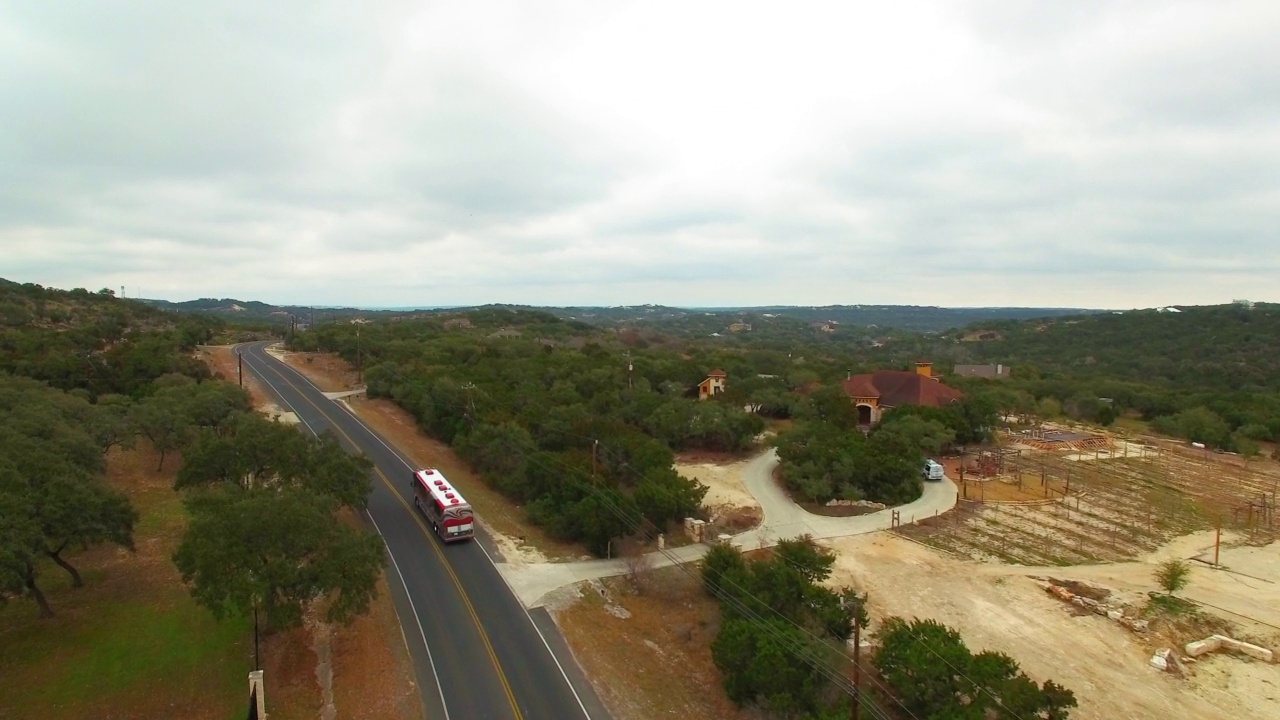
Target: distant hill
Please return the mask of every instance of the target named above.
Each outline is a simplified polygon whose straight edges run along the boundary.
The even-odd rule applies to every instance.
[[[1096,376],[1193,388],[1243,389],[1280,387],[1280,305],[1262,303],[1149,309],[1033,320],[980,322],[939,339],[938,352],[963,356],[965,362],[1029,363],[1044,371],[1059,371],[1078,376]]]
[[[258,301],[249,301],[230,298],[203,298],[194,300],[178,302],[154,299],[141,299],[137,301],[162,310],[186,314],[215,316],[230,322],[282,324],[291,322],[290,318],[296,318],[299,327],[303,328],[313,323],[318,325],[349,320],[356,317],[371,319],[397,317],[431,313],[426,311],[285,305],[274,305]]]
[[[83,390],[95,397],[105,394],[138,395],[145,392],[153,379],[172,372],[207,378],[209,369],[190,355],[196,344],[209,341],[220,322],[217,318],[185,316],[166,312],[133,300],[119,298],[108,288],[93,293],[83,288],[62,290],[31,283],[18,284],[0,278],[0,372],[30,377],[64,390]]]
[[[82,288],[63,290],[30,283],[21,284],[0,278],[0,328],[35,328],[60,331],[75,330],[106,324],[118,328],[122,332],[126,329],[147,329],[170,326],[177,318],[140,303],[119,299],[108,289],[91,292]]]
[[[808,322],[821,322],[852,327],[902,330],[914,332],[939,332],[981,321],[1057,317],[1106,312],[1102,310],[1071,308],[948,308],[927,306],[875,305],[780,306],[685,308],[656,305],[610,307],[572,307],[540,308],[562,317],[598,324],[637,323],[656,324],[696,317],[711,317],[725,319],[727,324],[739,317],[786,317]]]
[[[877,305],[780,306],[745,308],[737,310],[760,314],[774,314],[809,321],[834,321],[842,325],[887,328],[920,332],[938,332],[979,322],[994,320],[1014,320],[1081,315],[1106,312],[1102,310],[1067,308],[994,307],[988,308],[952,308],[931,306]]]
[[[471,310],[500,308],[547,312],[558,317],[604,327],[623,325],[644,325],[660,331],[673,331],[680,334],[699,335],[717,331],[743,318],[790,318],[808,323],[819,322],[863,330],[860,335],[875,330],[894,330],[921,333],[936,333],[982,321],[1057,317],[1098,313],[1107,311],[1073,308],[949,308],[928,306],[866,305],[723,307],[711,308],[683,308],[660,305],[546,307],[525,305],[499,304],[468,307],[424,307],[368,308],[279,305],[228,298],[203,298],[184,302],[145,299],[139,301],[164,310],[186,313],[218,315],[226,319],[279,320],[290,315],[296,316],[301,323],[330,322],[359,316],[371,319],[425,315]]]

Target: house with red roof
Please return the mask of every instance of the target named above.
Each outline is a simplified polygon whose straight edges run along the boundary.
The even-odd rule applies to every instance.
[[[727,375],[723,370],[717,369],[713,369],[708,375],[698,386],[698,396],[699,400],[704,400],[724,392],[726,388],[726,381]]]
[[[922,361],[916,363],[915,372],[888,370],[849,376],[841,385],[857,408],[859,425],[868,427],[879,422],[886,410],[906,405],[938,407],[961,400],[964,396],[960,391],[944,384],[933,375],[932,362]]]

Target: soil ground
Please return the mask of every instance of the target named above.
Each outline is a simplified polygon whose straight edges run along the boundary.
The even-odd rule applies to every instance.
[[[703,503],[715,532],[734,534],[757,527],[763,519],[763,510],[755,499],[747,490],[743,482],[743,470],[752,459],[725,453],[698,452],[677,454],[675,469],[680,476],[698,481],[708,488]],[[692,541],[682,532],[676,532],[668,535],[668,546],[673,547]]]
[[[1071,716],[1077,720],[1110,720],[1114,718],[1194,717],[1207,719],[1272,718],[1280,698],[1280,667],[1231,656],[1212,656],[1188,667],[1189,678],[1181,679],[1154,670],[1146,664],[1156,645],[1171,639],[1159,633],[1134,634],[1105,617],[1072,613],[1072,607],[1052,598],[1030,574],[1043,574],[1103,584],[1127,577],[1126,591],[1135,599],[1155,588],[1152,563],[1171,552],[1153,554],[1140,563],[1082,568],[1021,568],[962,560],[889,533],[822,542],[840,553],[832,583],[852,585],[868,593],[873,626],[887,615],[936,619],[958,629],[973,650],[991,649],[1008,653],[1036,681],[1051,679],[1074,691],[1080,706]],[[1266,627],[1254,625],[1239,632],[1276,643],[1280,638],[1265,635]],[[1274,602],[1270,594],[1254,595],[1254,611],[1261,613]],[[1280,561],[1280,546],[1271,545],[1269,558]],[[1213,538],[1201,535],[1189,541],[1195,547]],[[1248,562],[1256,570],[1266,563],[1255,557]],[[1175,554],[1190,547],[1185,540],[1172,549]],[[1236,585],[1235,579],[1217,578],[1216,584]],[[1216,582],[1213,578],[1198,577],[1200,582]],[[1194,570],[1196,576],[1210,571]]]
[[[675,469],[681,476],[698,481],[709,488],[703,502],[713,516],[744,508],[760,510],[760,505],[743,484],[743,470],[752,458],[742,459],[735,456],[701,453],[682,453],[676,457]]]
[[[273,639],[264,650],[264,667],[268,690],[269,711],[276,718],[320,718],[322,707],[329,700],[339,716],[355,716],[377,720],[398,720],[422,717],[422,711],[399,621],[389,595],[384,574],[378,581],[378,595],[367,614],[358,618],[348,626],[329,626],[317,621]],[[201,348],[202,356],[219,376],[236,381],[236,357],[230,347]],[[259,410],[271,414],[282,413],[250,374],[245,373],[245,385]],[[328,643],[328,663],[322,662],[316,651],[322,638]]]
[[[615,720],[648,720],[659,717],[715,718],[726,720],[746,720],[754,716],[736,707],[724,694],[721,674],[712,661],[710,645],[718,630],[719,608],[703,590],[696,577],[677,567],[646,572],[644,593],[635,595],[632,583],[624,577],[586,583],[562,590],[548,606],[576,656]]]

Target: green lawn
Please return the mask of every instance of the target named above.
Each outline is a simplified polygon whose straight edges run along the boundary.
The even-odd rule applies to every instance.
[[[92,585],[102,579],[89,574],[86,587],[76,591],[64,586],[48,590],[58,617],[45,621],[37,620],[35,609],[25,602],[12,603],[0,613],[0,638],[0,676],[5,677],[5,691],[0,698],[0,717],[115,717],[144,716],[147,708],[183,708],[177,716],[227,717],[243,705],[252,623],[230,620],[219,623],[182,593],[176,597],[135,600],[100,596]]]
[[[141,516],[135,531],[136,553],[125,553],[114,547],[96,548],[68,559],[81,570],[86,585],[72,589],[67,574],[49,561],[40,568],[39,582],[56,616],[50,620],[40,620],[35,602],[18,597],[0,608],[0,718],[183,718],[219,720],[242,716],[247,707],[247,672],[252,669],[252,621],[242,619],[218,621],[191,599],[170,559],[185,522],[184,509],[172,486],[172,469],[154,473],[154,454],[147,452],[112,453],[109,477],[129,494]]]

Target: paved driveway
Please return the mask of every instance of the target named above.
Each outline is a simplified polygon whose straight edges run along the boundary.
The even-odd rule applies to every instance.
[[[816,538],[836,538],[880,531],[891,528],[894,508],[852,517],[830,517],[811,514],[793,502],[771,477],[779,461],[775,450],[771,449],[753,460],[744,470],[744,486],[759,502],[765,517],[758,528],[733,536],[729,542],[745,550],[771,547],[781,540],[808,534]],[[497,563],[498,567],[520,599],[530,607],[540,605],[546,594],[561,587],[589,579],[622,575],[627,571],[622,559],[561,563],[519,564]],[[955,506],[958,494],[957,487],[948,477],[939,482],[926,482],[922,498],[896,509],[903,524],[946,512]],[[652,567],[662,567],[698,560],[707,551],[708,545],[698,544],[650,553]]]
[[[776,451],[772,449],[759,456],[747,466],[744,472],[744,485],[760,504],[764,512],[764,519],[758,528],[733,537],[733,544],[745,548],[769,547],[781,540],[808,534],[816,538],[835,538],[868,533],[888,529],[892,526],[893,508],[853,517],[833,517],[811,514],[793,502],[772,478],[772,474],[778,463]],[[945,478],[941,481],[925,482],[923,495],[914,502],[896,508],[902,525],[953,509],[957,501],[958,489],[950,479]]]

